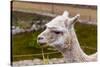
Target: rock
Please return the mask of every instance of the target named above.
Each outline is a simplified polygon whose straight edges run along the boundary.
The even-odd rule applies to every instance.
[[[38,65],[43,64],[43,61],[40,59],[34,59],[33,61],[34,65]]]
[[[27,66],[33,65],[33,61],[31,60],[24,60],[23,62],[22,60],[22,65]]]
[[[16,34],[21,32],[25,32],[24,29],[20,29],[18,26],[14,29],[12,29],[12,34]]]
[[[49,64],[56,64],[65,63],[64,59],[62,58],[54,58],[49,60]]]
[[[34,65],[32,60],[22,60],[24,61],[13,62],[13,66],[15,67],[20,66],[30,66]]]
[[[13,26],[12,25],[12,29],[15,29],[17,27]]]
[[[37,28],[36,29],[36,24],[33,24],[31,28],[31,30],[36,30]]]
[[[26,60],[13,62],[13,67],[22,66],[27,66],[38,65],[42,65],[43,64],[43,60],[39,59],[34,59],[32,60]],[[48,64],[56,64],[65,63],[64,58],[51,58],[53,59],[49,59]]]
[[[49,62],[49,64],[53,64],[53,62],[49,60],[48,64]]]
[[[19,64],[19,62],[13,62],[13,67],[21,66]]]
[[[50,60],[53,64],[57,64],[58,63],[57,58],[54,58]]]
[[[24,31],[29,32],[31,31],[31,29],[27,29]]]
[[[37,24],[40,23],[40,20],[37,20],[36,22]]]
[[[15,34],[26,32],[35,31],[46,29],[45,28],[44,24],[47,23],[47,20],[41,20],[43,21],[40,20],[36,20],[38,21],[34,21],[33,25],[28,29],[23,29],[18,26],[17,27],[13,26],[12,27],[12,32],[13,36]],[[24,21],[20,22],[23,23],[24,23]]]
[[[25,32],[25,30],[24,29],[20,29],[21,32]]]
[[[65,62],[64,58],[58,58],[58,63],[65,63]]]

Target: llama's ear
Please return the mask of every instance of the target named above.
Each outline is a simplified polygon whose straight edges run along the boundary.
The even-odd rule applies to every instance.
[[[69,12],[68,11],[64,11],[64,14],[63,12],[62,16],[67,17],[69,16]]]
[[[78,20],[80,16],[80,14],[78,14],[72,18],[71,19],[71,24],[72,24],[78,21]]]

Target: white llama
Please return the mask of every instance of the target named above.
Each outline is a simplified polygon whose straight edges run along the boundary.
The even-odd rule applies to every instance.
[[[75,33],[74,29],[74,25],[76,21],[77,21],[80,16],[78,13],[75,17],[70,18],[69,15],[68,11],[66,11],[63,13],[64,14],[56,17],[48,23],[46,24],[46,28],[38,37],[38,44],[39,42],[41,46],[44,46],[48,44],[49,46],[53,46],[54,47],[62,53],[64,57],[66,62],[70,63],[71,62],[83,62],[96,61],[97,59],[97,54],[87,55],[84,53],[80,46]]]

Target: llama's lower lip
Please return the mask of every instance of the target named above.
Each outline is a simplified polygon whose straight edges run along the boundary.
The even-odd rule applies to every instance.
[[[45,46],[47,44],[45,43],[39,43],[40,46]]]

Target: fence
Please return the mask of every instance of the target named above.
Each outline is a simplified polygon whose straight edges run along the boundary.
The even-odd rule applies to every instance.
[[[44,59],[44,55],[47,54],[48,55],[52,54],[61,53],[56,51],[57,52],[54,52],[44,53],[42,48],[42,52],[38,54],[34,54],[22,55],[15,55],[12,57],[17,57],[30,56],[35,56],[39,55],[43,56]],[[84,48],[92,50],[98,50],[95,48],[85,46],[81,46],[84,50]]]

